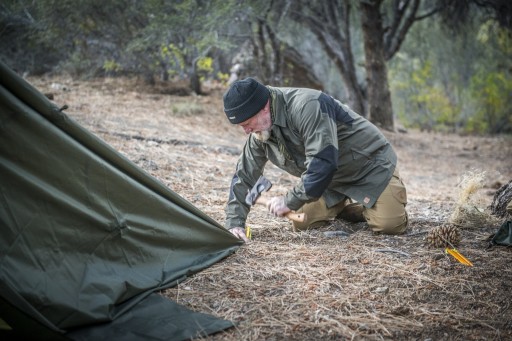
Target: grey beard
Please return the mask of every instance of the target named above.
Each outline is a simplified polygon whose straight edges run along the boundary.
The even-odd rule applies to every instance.
[[[255,138],[263,142],[267,141],[270,137],[271,136],[271,132],[266,130],[264,131],[258,132],[256,132],[252,134],[256,137]]]

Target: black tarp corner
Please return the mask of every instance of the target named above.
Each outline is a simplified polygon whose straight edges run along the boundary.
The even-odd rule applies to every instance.
[[[214,333],[233,326],[232,322],[189,310],[162,296],[158,292],[215,263],[237,250],[242,243],[210,217],[145,172],[70,118],[38,91],[0,61],[0,317],[13,329],[0,332],[0,336],[22,336],[29,339],[50,339],[67,338],[79,340],[138,340],[142,339],[165,340],[182,340]]]

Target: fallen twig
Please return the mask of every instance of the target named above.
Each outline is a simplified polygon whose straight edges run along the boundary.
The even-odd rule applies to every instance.
[[[375,252],[386,252],[397,253],[405,256],[410,257],[410,254],[399,250],[391,249],[376,249]]]

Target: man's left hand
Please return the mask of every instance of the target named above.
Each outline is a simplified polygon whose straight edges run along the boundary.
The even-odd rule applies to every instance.
[[[244,228],[240,227],[234,227],[229,230],[233,235],[247,243],[249,242],[249,240],[246,236],[246,232]]]
[[[286,205],[286,201],[284,196],[271,197],[267,204],[267,208],[271,214],[272,213],[274,216],[278,216],[281,217],[291,211]]]

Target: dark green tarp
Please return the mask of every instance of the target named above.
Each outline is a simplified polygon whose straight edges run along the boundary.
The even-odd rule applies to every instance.
[[[512,220],[505,220],[500,227],[494,235],[491,240],[491,245],[493,245],[512,246]]]
[[[74,339],[92,339],[127,340],[131,339],[180,340],[216,332],[232,326],[232,322],[188,310],[158,294],[159,290],[169,287],[231,254],[241,243],[218,223],[148,174],[68,117],[42,94],[0,62],[0,317],[18,333],[30,334],[35,338],[50,338],[58,334]]]

